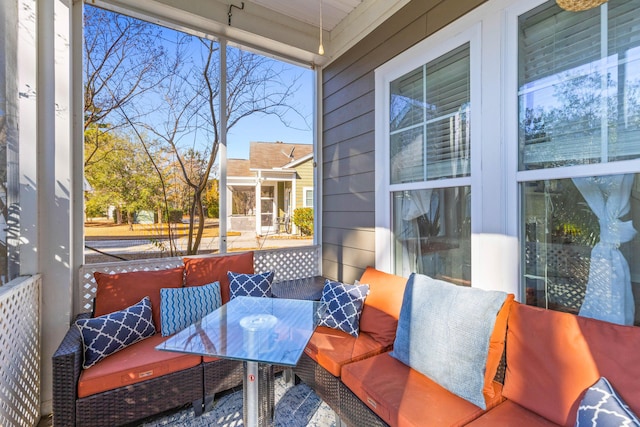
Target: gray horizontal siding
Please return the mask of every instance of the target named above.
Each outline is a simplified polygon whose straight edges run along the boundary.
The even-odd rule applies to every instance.
[[[375,232],[370,229],[362,230],[364,229],[342,229],[327,227],[325,227],[323,231],[323,242],[329,244],[357,249],[360,248],[372,248],[375,244]]]
[[[360,278],[366,267],[350,266],[338,261],[333,261],[326,258],[323,258],[322,270],[325,277],[335,280],[343,281],[346,283],[353,283],[355,280]],[[374,265],[372,260],[371,266]]]
[[[375,264],[374,252],[367,250],[351,248],[343,246],[323,243],[323,274],[335,279],[351,283],[361,276],[362,272],[366,266]],[[330,265],[335,273],[324,268]],[[345,270],[351,273],[349,275],[344,275]],[[330,261],[327,263],[324,261]]]
[[[325,162],[323,166],[323,174],[326,179],[332,179],[341,177],[345,174],[354,175],[370,172],[374,170],[375,157],[373,152],[369,151],[361,154],[357,153],[351,156],[340,159],[335,159],[330,162]]]
[[[373,131],[368,132],[357,136],[353,138],[342,141],[340,144],[336,144],[326,147],[323,152],[324,156],[324,162],[326,163],[346,158],[355,155],[367,153],[374,153],[374,141],[375,135]],[[371,169],[375,166],[372,164]]]
[[[386,21],[347,52],[323,69],[323,127],[322,131],[323,177],[323,274],[334,279],[351,282],[362,274],[367,265],[375,265],[375,163],[374,142],[375,134],[375,92],[374,70],[381,65],[484,2],[486,0],[413,0]]]
[[[336,141],[335,143],[361,135],[370,132],[374,127],[374,111],[371,110],[347,122],[342,123],[335,127],[324,132],[324,136],[327,142],[326,146],[331,146],[330,141]]]
[[[323,206],[326,211],[335,212],[369,212],[374,211],[375,196],[375,192],[361,192],[357,194],[349,194],[351,193],[329,195],[325,194],[323,198]]]
[[[375,101],[374,97],[375,93],[374,91],[369,91],[361,96],[345,104],[341,107],[335,109],[323,116],[324,123],[323,124],[325,129],[332,129],[363,114],[363,112],[369,112],[371,107]]]
[[[375,178],[374,171],[371,172],[354,175],[341,176],[336,178],[323,179],[323,195],[348,194],[353,194],[357,197],[358,193],[373,191],[373,182]]]

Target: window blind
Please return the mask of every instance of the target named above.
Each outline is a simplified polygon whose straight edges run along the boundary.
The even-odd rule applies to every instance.
[[[634,158],[640,156],[640,81],[637,77],[640,70],[640,0],[611,0],[600,7],[578,13],[563,11],[552,0],[521,16],[519,23],[519,77],[520,170],[557,167],[567,165],[597,163]],[[607,45],[602,47],[602,39]]]
[[[391,183],[415,182],[469,175],[470,145],[469,112],[470,92],[470,52],[468,43],[434,60],[392,82],[390,86],[390,105]]]

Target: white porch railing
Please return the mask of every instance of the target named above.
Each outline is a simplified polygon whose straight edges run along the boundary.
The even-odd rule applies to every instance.
[[[41,328],[40,297],[41,276],[19,278],[0,288],[0,426],[35,426],[40,418],[40,382],[41,360],[40,342]]]
[[[319,275],[321,258],[320,246],[302,246],[298,247],[254,251],[254,270],[258,273],[268,271],[275,271],[274,282],[278,281],[308,277]],[[75,313],[88,312],[92,310],[92,305],[97,286],[93,275],[95,271],[111,274],[138,271],[147,271],[173,268],[183,265],[182,257],[172,257],[141,260],[123,261],[84,265],[79,269],[79,284],[80,288],[75,306]],[[224,256],[224,253],[214,255],[200,255],[197,257],[210,256]]]

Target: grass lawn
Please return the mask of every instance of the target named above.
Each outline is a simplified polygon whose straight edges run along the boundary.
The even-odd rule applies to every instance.
[[[162,238],[167,236],[167,224],[134,224],[131,226],[124,224],[118,225],[107,219],[97,219],[91,221],[85,222],[85,237],[93,240],[104,239],[116,239],[158,238]],[[203,237],[215,237],[219,236],[218,220],[206,220]],[[188,224],[181,224],[172,224],[171,226],[173,231],[178,233],[179,237],[188,234]],[[241,234],[238,232],[228,232],[228,236],[235,236]]]

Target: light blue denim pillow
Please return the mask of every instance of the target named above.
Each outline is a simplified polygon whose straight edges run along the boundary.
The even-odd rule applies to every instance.
[[[427,376],[451,392],[484,409],[486,405],[482,391],[490,339],[495,323],[495,319],[507,296],[505,292],[484,290],[454,285],[450,283],[433,279],[424,275],[413,273],[409,278],[405,291],[392,356],[421,373]]]
[[[220,289],[220,285],[217,281],[208,285],[178,288],[161,288],[160,293],[161,301],[160,305],[161,327],[162,336],[168,336],[188,327],[209,313],[220,307],[222,304]]]

